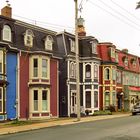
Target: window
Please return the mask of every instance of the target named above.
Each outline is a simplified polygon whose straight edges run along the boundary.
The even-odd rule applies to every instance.
[[[120,71],[119,72],[118,70],[116,75],[117,75],[116,79],[117,83],[122,83],[122,76],[120,75],[122,75]]]
[[[42,77],[48,78],[47,77],[47,59],[42,59]]]
[[[97,53],[97,42],[92,41],[90,42],[92,46],[92,53],[95,54]]]
[[[98,66],[96,65],[94,65],[94,78],[98,78]]]
[[[87,78],[91,78],[91,65],[87,64],[89,65],[86,65],[86,74],[85,72],[86,76],[85,77]]]
[[[71,52],[75,52],[75,41],[71,39],[69,39],[70,41],[70,48]]]
[[[90,91],[86,91],[86,108],[91,108],[91,92]]]
[[[94,91],[94,107],[98,107],[98,91]]]
[[[115,105],[116,105],[116,93],[114,91],[112,94],[112,104]]]
[[[45,40],[45,49],[48,50],[52,50],[53,43],[53,39],[52,36],[48,35]]]
[[[116,70],[114,69],[112,69],[112,80],[116,80]]]
[[[75,63],[71,62],[70,65],[70,77],[75,78],[76,76],[76,72],[75,65],[76,67]]]
[[[118,56],[118,52],[117,54],[116,52],[115,57],[116,62],[119,62]]]
[[[115,58],[115,49],[113,48],[111,48],[111,57],[114,58]]]
[[[38,77],[38,59],[36,58],[34,59],[33,60],[33,77]]]
[[[34,111],[38,111],[38,90],[34,90],[33,100],[34,106]]]
[[[105,107],[106,107],[110,105],[110,93],[109,92],[105,92]]]
[[[10,26],[6,25],[4,25],[3,30],[3,39],[4,41],[8,41],[11,42],[12,40],[11,30]]]
[[[104,74],[105,78],[104,76],[105,80],[109,80],[110,78],[110,72],[109,68],[107,68],[104,70]]]
[[[49,102],[48,90],[41,88],[39,89],[37,89],[33,90],[33,100],[32,98],[33,102],[33,110],[31,111],[40,112],[40,113],[43,112],[49,111],[49,105],[50,107]]]
[[[125,58],[124,61],[124,65],[127,66],[128,66],[128,58]]]
[[[34,35],[32,31],[30,30],[26,30],[25,34],[24,35],[24,45],[28,47],[32,47],[33,45],[33,39]]]
[[[47,111],[48,110],[47,97],[47,92],[48,91],[44,90],[42,92],[42,111]]]

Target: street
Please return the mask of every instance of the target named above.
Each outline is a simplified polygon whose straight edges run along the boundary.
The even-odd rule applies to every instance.
[[[75,124],[62,126],[58,126],[32,131],[25,132],[12,134],[6,135],[2,135],[0,136],[0,140],[140,140],[140,115],[135,115],[137,116],[131,116],[119,118],[104,120],[90,122]]]

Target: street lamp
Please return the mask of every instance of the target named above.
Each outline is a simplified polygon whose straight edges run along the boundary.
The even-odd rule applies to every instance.
[[[80,86],[79,81],[80,83],[79,78],[79,50],[78,35],[78,0],[74,0],[75,2],[75,40],[76,54],[76,90],[77,94],[76,92],[77,99],[76,97],[77,101],[76,104],[77,102],[77,121],[80,121],[81,117],[80,110]]]

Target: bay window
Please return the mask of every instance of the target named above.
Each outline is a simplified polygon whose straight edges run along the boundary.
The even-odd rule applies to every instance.
[[[86,65],[86,69],[85,67],[86,71],[85,76],[87,78],[91,78],[91,65],[87,64],[89,65]]]
[[[0,88],[0,113],[4,112],[3,111],[3,99],[2,88]]]
[[[33,77],[38,77],[38,59],[35,58],[33,61]]]
[[[46,59],[42,59],[42,77],[47,77],[47,60]]]

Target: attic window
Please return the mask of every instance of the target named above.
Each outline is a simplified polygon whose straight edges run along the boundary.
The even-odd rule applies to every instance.
[[[53,39],[52,36],[48,35],[45,39],[45,49],[48,50],[52,50],[53,43]]]
[[[127,66],[128,66],[128,60],[127,56],[124,60],[124,65]]]
[[[92,53],[95,54],[97,53],[97,42],[92,41],[90,42],[92,46]]]
[[[71,39],[69,39],[70,41],[70,48],[71,52],[75,52],[75,41]]]
[[[111,54],[111,58],[115,58],[115,48],[111,48],[113,47],[110,48],[111,50],[110,54],[111,52],[110,56]]]
[[[131,64],[133,65],[133,68],[136,68],[136,61],[133,57],[131,60]]]
[[[4,25],[3,30],[3,40],[5,41],[9,41],[10,43],[12,39],[11,30],[10,26],[6,25]]]
[[[24,35],[24,45],[28,47],[32,47],[33,45],[33,39],[34,35],[32,31],[32,30],[29,29],[28,31],[27,29]]]

